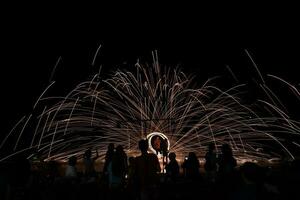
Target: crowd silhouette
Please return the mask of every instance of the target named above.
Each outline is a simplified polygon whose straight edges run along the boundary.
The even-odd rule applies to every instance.
[[[178,162],[174,152],[168,152],[169,161],[162,168],[157,155],[148,151],[148,141],[143,139],[138,144],[140,155],[128,158],[126,153],[121,145],[108,144],[102,171],[96,171],[95,163],[99,157],[97,150],[87,149],[83,155],[70,155],[67,165],[62,173],[60,164],[54,161],[34,163],[24,157],[20,157],[0,165],[0,199],[6,200],[25,199],[35,200],[65,199],[115,199],[151,200],[162,199],[231,199],[235,200],[242,199],[291,199],[293,195],[297,195],[297,189],[300,185],[300,162],[296,160],[276,166],[262,166],[253,162],[248,162],[238,165],[229,144],[224,143],[220,148],[221,152],[219,154],[214,143],[209,144],[202,164],[197,156],[196,152],[189,152],[183,162]],[[79,169],[78,160],[82,160],[83,168]]]

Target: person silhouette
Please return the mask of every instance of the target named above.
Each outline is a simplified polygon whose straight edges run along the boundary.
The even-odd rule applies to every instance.
[[[167,165],[168,159],[167,161],[168,155],[168,141],[167,139],[163,139],[161,143],[161,150],[163,158],[163,165],[164,167]],[[175,156],[176,158],[176,155]]]
[[[217,158],[215,150],[215,145],[214,143],[210,143],[208,147],[208,151],[205,156],[205,161],[204,168],[206,172],[207,178],[209,182],[215,182],[216,173],[217,169]]]
[[[87,149],[84,154],[83,158],[84,166],[84,173],[86,177],[92,177],[96,175],[95,167],[94,167],[96,159],[99,157],[98,152],[97,150],[96,153],[96,157],[94,158],[92,158],[92,154],[91,149]]]
[[[176,154],[173,152],[172,151],[169,155],[169,160],[171,161],[167,164],[165,170],[166,168],[166,173],[167,177],[170,181],[175,182],[179,175],[179,167],[178,163],[176,159]]]
[[[120,145],[119,144],[116,148],[116,150],[112,158],[112,160],[108,166],[109,182],[109,184],[110,188],[116,191],[120,191],[121,187],[124,182],[124,181],[128,166],[127,161],[127,156],[123,149],[124,148]]]
[[[108,166],[112,159],[114,154],[114,143],[110,143],[108,146],[105,157],[104,167],[103,168],[103,172],[104,176],[107,176],[108,170]]]
[[[139,148],[141,152],[140,156],[136,157],[135,161],[136,169],[136,178],[138,183],[139,189],[140,198],[143,200],[148,199],[157,199],[158,197],[158,188],[159,178],[158,174],[161,170],[160,165],[158,159],[156,155],[152,153],[148,153],[148,140],[143,140],[143,139],[139,141]]]
[[[221,155],[218,156],[218,165],[217,180],[218,190],[217,194],[223,197],[226,199],[230,198],[230,193],[232,192],[233,188],[237,181],[237,178],[235,168],[237,166],[237,162],[235,158],[233,156],[232,150],[229,144],[223,144],[221,148]]]
[[[232,175],[236,166],[237,166],[237,162],[235,158],[233,156],[232,150],[229,144],[225,143],[227,144],[223,144],[221,149],[222,153],[219,157],[218,160],[219,170],[218,168],[218,173],[222,176]]]
[[[200,170],[199,172],[200,165],[199,161],[195,153],[194,152],[190,152],[187,158],[182,165],[183,170],[184,168],[185,173],[185,177],[192,180],[197,180],[200,176]]]
[[[68,164],[65,172],[65,176],[69,178],[76,178],[77,176],[77,171],[76,167],[77,161],[77,157],[75,156],[71,156],[68,161]]]

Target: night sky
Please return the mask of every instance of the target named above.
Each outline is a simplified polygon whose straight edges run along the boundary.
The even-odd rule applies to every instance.
[[[17,121],[25,114],[30,113],[33,105],[41,93],[48,85],[52,70],[60,55],[61,61],[57,68],[52,80],[58,81],[49,93],[53,95],[64,95],[77,84],[91,76],[102,65],[105,73],[115,69],[128,67],[139,59],[143,62],[152,62],[151,52],[157,49],[160,62],[164,65],[173,67],[179,64],[185,72],[195,74],[200,84],[208,78],[217,75],[231,77],[225,65],[230,67],[241,82],[249,83],[253,79],[260,80],[251,62],[244,50],[247,49],[252,56],[262,73],[268,73],[276,75],[298,86],[299,80],[297,70],[299,66],[299,43],[295,26],[285,23],[291,21],[280,21],[275,18],[271,21],[263,19],[260,24],[244,22],[243,24],[214,21],[199,17],[185,18],[175,13],[170,17],[166,12],[166,17],[154,16],[147,20],[141,19],[139,13],[128,19],[119,14],[116,19],[96,15],[92,17],[83,18],[82,15],[57,15],[53,12],[49,16],[42,11],[36,12],[24,12],[13,11],[4,21],[2,29],[1,44],[1,78],[2,126],[1,137],[8,132]],[[282,92],[289,99],[285,102],[293,109],[293,115],[297,116],[297,107],[299,107],[299,100]],[[91,66],[94,55],[100,43],[102,46],[95,67]],[[10,18],[17,13],[17,18]]]
[[[0,74],[1,108],[0,153],[0,196],[34,199],[62,197],[77,197],[97,196],[105,199],[119,195],[123,199],[147,195],[150,191],[154,198],[158,192],[164,197],[190,199],[195,196],[205,199],[243,198],[270,199],[288,199],[299,195],[300,137],[299,123],[294,123],[290,127],[288,122],[300,121],[300,27],[299,6],[291,5],[295,10],[286,7],[283,1],[271,2],[265,7],[261,1],[257,6],[253,1],[236,2],[232,6],[227,0],[224,6],[214,0],[211,7],[204,5],[207,1],[179,1],[166,2],[142,1],[129,5],[131,1],[123,1],[126,6],[115,3],[110,7],[99,5],[86,5],[84,1],[68,1],[65,6],[62,1],[19,2],[13,1],[0,4]],[[149,121],[168,121],[157,126],[164,128],[172,146],[171,151],[175,152],[181,168],[183,152],[192,151],[198,155],[201,173],[189,173],[185,167],[183,176],[171,176],[167,173],[159,177],[159,184],[154,184],[155,177],[151,177],[150,185],[143,175],[142,187],[138,187],[141,172],[150,172],[153,167],[144,169],[143,159],[138,160],[134,166],[130,165],[125,187],[117,185],[111,190],[106,181],[102,168],[103,155],[106,147],[97,143],[115,142],[115,146],[121,143],[129,158],[135,155],[136,137],[132,137],[133,130],[129,135],[128,127],[136,127],[132,121],[136,121],[135,111],[130,110],[131,103],[121,95],[112,94],[118,104],[122,98],[128,112],[125,116],[133,116],[128,121],[116,116],[116,112],[109,113],[110,104],[102,110],[104,122],[94,119],[98,114],[91,113],[91,122],[78,117],[77,113],[81,114],[91,107],[89,100],[69,105],[88,107],[87,109],[78,109],[74,118],[66,119],[70,107],[67,107],[55,121],[52,114],[42,118],[41,122],[49,126],[43,126],[43,131],[36,117],[44,110],[45,103],[33,110],[34,104],[51,81],[56,81],[43,97],[64,97],[81,82],[91,80],[102,65],[102,76],[106,78],[117,69],[136,70],[134,66],[136,62],[152,64],[152,51],[157,51],[159,63],[163,66],[173,68],[180,67],[185,74],[193,75],[195,85],[201,87],[209,78],[220,76],[214,83],[223,91],[239,84],[245,84],[245,92],[241,94],[241,106],[236,109],[234,100],[227,103],[228,98],[217,98],[216,103],[204,112],[194,112],[192,104],[186,104],[168,115],[166,119],[142,119],[140,129],[157,131]],[[263,82],[254,65],[258,67],[266,84],[282,102],[291,121],[273,117],[265,111],[272,108],[257,100],[261,99],[271,102],[260,86]],[[69,180],[60,178],[56,172],[62,174],[67,163],[43,162],[31,162],[31,172],[22,158],[30,156],[31,161],[43,159],[62,161],[63,156],[76,156],[79,162],[77,165],[78,175]],[[217,161],[218,169],[217,173],[213,170],[206,174],[202,173],[202,167],[207,170],[203,163],[204,145],[213,142],[217,145],[217,157],[211,159]],[[89,147],[97,152],[96,173],[90,176],[80,169],[87,162],[80,162],[84,151]],[[254,161],[231,172],[227,168],[231,166],[233,159],[226,164],[226,155],[219,154],[224,141],[230,143],[239,166],[240,161]],[[252,109],[265,119],[265,124],[258,121],[250,111],[246,116],[244,109],[238,110],[244,106]],[[295,90],[280,82],[266,75],[275,75],[295,86]],[[5,137],[23,116],[27,116],[9,137]],[[181,124],[192,111],[200,117],[191,116],[192,120]],[[112,156],[112,173],[114,173],[114,161],[124,157]],[[105,122],[111,123],[110,119],[120,119],[109,128]],[[94,66],[92,65],[93,57],[101,44]],[[224,109],[215,106],[224,102],[229,106]],[[31,115],[27,128],[22,130],[25,121]],[[217,92],[208,97],[224,97]],[[234,112],[231,116],[224,112],[232,108]],[[175,107],[179,104],[177,98],[170,107]],[[48,109],[62,99],[49,103]],[[61,126],[61,122],[71,122],[69,126]],[[155,106],[165,103],[165,96]],[[193,161],[184,163],[194,168]],[[95,104],[94,108],[101,109],[102,104]],[[174,120],[178,113],[184,116]],[[221,116],[213,120],[209,119],[217,115]],[[200,130],[203,135],[193,134]],[[119,136],[119,130],[126,131]],[[294,162],[287,162],[294,156]],[[155,113],[153,118],[161,117]],[[180,125],[174,126],[173,120]],[[194,122],[201,118],[201,123]],[[162,2],[169,3],[165,7]],[[134,173],[134,179],[129,177]],[[59,59],[57,67],[53,70]],[[190,92],[185,94],[192,96]],[[209,124],[201,130],[205,124]]]

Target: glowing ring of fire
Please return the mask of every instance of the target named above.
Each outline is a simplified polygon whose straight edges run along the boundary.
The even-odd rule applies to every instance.
[[[148,141],[149,148],[152,152],[156,154],[157,152],[152,145],[151,140],[152,142],[152,138],[155,136],[158,136],[165,140],[166,138],[167,144],[167,149],[169,152],[170,145],[169,138],[168,140],[167,136],[162,133],[158,132],[153,132],[149,134],[146,137]],[[158,156],[162,156],[161,152],[160,154],[159,152]]]

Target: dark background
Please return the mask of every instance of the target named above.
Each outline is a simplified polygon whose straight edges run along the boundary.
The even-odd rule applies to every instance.
[[[145,13],[141,10],[133,10],[113,11],[102,15],[104,8],[100,7],[97,11],[92,11],[93,15],[85,15],[81,10],[71,11],[63,9],[58,11],[51,8],[39,9],[16,9],[12,7],[8,13],[3,14],[1,32],[1,104],[2,126],[1,137],[6,134],[23,115],[30,113],[35,102],[39,96],[48,85],[52,70],[59,57],[62,58],[53,77],[57,84],[48,93],[57,96],[66,95],[68,91],[97,71],[101,63],[105,73],[115,69],[125,67],[135,63],[138,58],[142,61],[152,62],[151,51],[157,50],[161,64],[173,67],[179,64],[185,72],[195,74],[200,84],[210,77],[217,75],[231,77],[225,65],[229,65],[241,83],[248,83],[255,79],[259,81],[259,77],[244,50],[248,50],[263,74],[274,74],[298,86],[299,81],[298,74],[300,50],[299,46],[296,17],[290,15],[283,18],[281,13],[275,13],[254,19],[254,11],[250,15],[242,11],[229,19],[222,14],[214,19],[214,13],[204,14],[199,10],[193,11],[185,10],[186,14],[180,10],[168,12],[163,11],[158,15],[155,10]],[[292,111],[292,115],[298,118],[299,101],[291,95],[281,91],[284,101]],[[91,66],[94,55],[100,43],[102,46],[95,67]],[[279,90],[289,90],[284,87]],[[273,85],[272,80],[267,83]],[[275,82],[274,87],[278,88]],[[244,19],[245,14],[248,18]]]

